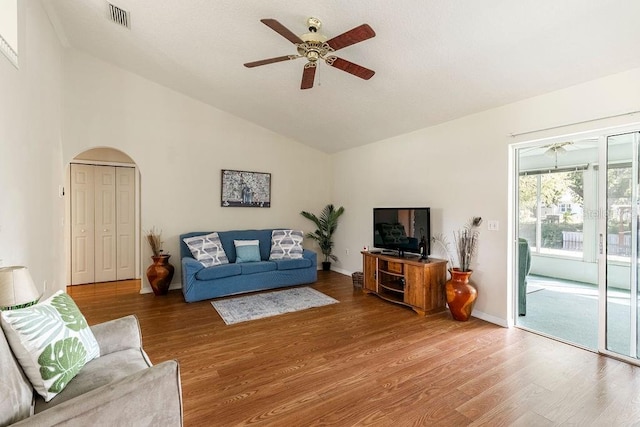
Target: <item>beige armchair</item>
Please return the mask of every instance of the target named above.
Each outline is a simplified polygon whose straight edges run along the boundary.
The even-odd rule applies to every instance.
[[[176,360],[168,361],[153,366],[142,348],[138,319],[134,316],[128,316],[90,327],[100,347],[100,356],[86,364],[82,369],[68,384],[60,394],[47,403],[39,395],[33,399],[34,392],[11,351],[4,334],[0,338],[0,393],[3,397],[0,407],[0,425],[33,426],[72,425],[182,426],[182,402],[179,366]]]

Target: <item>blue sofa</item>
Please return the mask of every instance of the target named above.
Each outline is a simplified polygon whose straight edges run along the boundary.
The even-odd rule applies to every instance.
[[[180,235],[180,253],[182,265],[182,289],[186,303],[254,291],[311,283],[317,281],[317,254],[310,250],[304,249],[302,259],[288,259],[269,261],[271,242],[272,228],[263,230],[239,230],[218,232],[219,238],[230,263],[226,264],[205,267],[193,257],[188,247],[183,239],[195,236],[208,234],[212,231],[196,232],[191,232]],[[261,261],[236,264],[236,252],[233,240],[259,240]]]

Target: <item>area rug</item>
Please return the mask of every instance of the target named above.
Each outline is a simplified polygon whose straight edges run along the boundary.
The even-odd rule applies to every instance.
[[[227,325],[274,316],[286,313],[293,312],[315,307],[338,303],[339,301],[309,287],[299,287],[284,290],[255,294],[227,299],[212,301],[211,303]]]

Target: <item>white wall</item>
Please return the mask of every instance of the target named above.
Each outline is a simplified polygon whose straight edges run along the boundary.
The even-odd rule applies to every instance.
[[[329,156],[284,137],[77,51],[69,50],[65,54],[64,69],[63,139],[65,165],[78,153],[94,147],[113,147],[129,155],[138,165],[141,175],[141,222],[143,231],[154,226],[162,230],[166,248],[174,257],[170,260],[176,267],[173,284],[180,283],[178,234],[194,231],[281,227],[289,227],[310,231],[313,225],[298,213],[302,210],[319,212],[330,200],[330,188],[325,177],[329,168]],[[234,169],[272,173],[271,208],[220,208],[220,185],[221,169]],[[143,242],[143,272],[150,261],[151,251]],[[150,289],[144,277],[145,291]]]
[[[572,259],[562,257],[532,254],[531,269],[530,274],[581,282],[598,285],[598,264],[595,262],[586,262],[582,260]],[[613,261],[609,260],[607,263],[607,287],[628,290],[630,289],[630,266],[628,262]]]
[[[58,197],[58,185],[64,184],[64,173],[60,140],[61,66],[61,49],[53,30],[39,2],[19,2],[19,69],[15,68],[4,56],[0,55],[0,251],[1,266],[24,265],[28,267],[37,286],[41,291],[46,280],[48,295],[58,289],[64,289],[64,251],[62,235],[64,208],[62,199]]]
[[[515,138],[511,134],[532,131],[640,110],[640,68],[470,116],[333,155],[333,182],[332,201],[346,208],[336,239],[336,251],[342,262],[336,267],[347,273],[363,269],[359,251],[363,246],[372,244],[371,219],[373,206],[430,206],[432,210],[432,232],[444,232],[450,235],[472,216],[482,216],[485,221],[480,237],[479,254],[472,278],[480,293],[473,314],[487,320],[506,325],[510,316],[511,295],[508,262],[508,178],[509,143],[597,128],[611,122],[593,122],[546,131]],[[486,231],[487,220],[499,220],[499,231]],[[638,117],[627,116],[613,121],[620,123],[638,121]]]

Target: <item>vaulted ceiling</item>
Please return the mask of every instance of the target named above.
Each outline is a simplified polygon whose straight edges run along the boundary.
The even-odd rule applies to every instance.
[[[401,1],[359,0],[342,1],[228,0],[115,0],[111,3],[129,12],[129,30],[109,20],[107,0],[41,0],[63,44],[84,52],[320,150],[330,153],[362,145],[640,66],[640,0],[405,0]],[[317,17],[324,23],[320,31],[330,38],[366,22],[373,28],[377,36],[337,51],[337,56],[376,71],[369,81],[320,63],[313,89],[301,90],[300,85],[305,58],[251,68],[244,67],[243,63],[296,53],[295,45],[259,21],[264,18],[274,18],[298,36],[307,32],[306,18]]]

